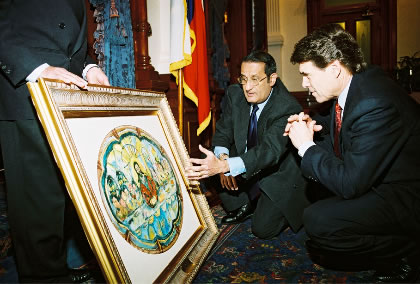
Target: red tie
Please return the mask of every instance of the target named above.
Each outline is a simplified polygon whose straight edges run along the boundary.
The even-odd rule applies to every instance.
[[[334,151],[337,157],[341,157],[339,142],[339,135],[341,128],[342,120],[341,122],[341,117],[342,109],[339,104],[337,100],[336,102],[335,107],[335,122],[334,141]]]

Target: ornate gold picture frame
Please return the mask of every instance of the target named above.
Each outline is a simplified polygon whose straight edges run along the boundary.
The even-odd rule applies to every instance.
[[[185,176],[184,169],[189,163],[189,157],[165,95],[153,92],[102,86],[89,86],[84,90],[53,80],[41,79],[36,83],[27,83],[32,99],[54,155],[65,181],[68,192],[74,204],[91,247],[100,265],[106,281],[110,283],[187,283],[191,282],[218,236],[218,230],[205,198],[198,184],[191,183]]]

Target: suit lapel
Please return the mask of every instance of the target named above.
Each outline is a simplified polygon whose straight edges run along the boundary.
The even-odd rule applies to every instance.
[[[342,138],[343,137],[342,133],[347,129],[346,123],[348,122],[348,119],[346,119],[352,112],[357,103],[358,99],[353,98],[357,95],[356,89],[358,84],[357,83],[359,79],[359,78],[358,74],[355,74],[352,79],[347,96],[343,113],[341,129],[339,135],[339,139],[340,151],[343,157],[344,153],[343,154],[344,150]],[[334,139],[335,119],[335,103],[332,108],[332,112],[331,114],[332,120],[331,130],[331,135],[333,143],[334,143]]]
[[[240,105],[238,126],[239,131],[237,133],[238,137],[237,138],[239,139],[235,139],[237,142],[237,147],[238,153],[244,153],[245,151],[248,132],[248,127],[250,116],[250,106],[246,101],[244,98],[244,102]]]
[[[360,93],[358,89],[360,77],[360,74],[355,74],[352,79],[346,101],[345,105],[344,114],[343,112],[342,127],[349,120],[344,118],[348,117],[350,113],[352,113],[357,104],[360,100],[360,98],[358,98],[358,94]]]
[[[269,117],[271,112],[273,111],[277,111],[279,110],[271,110],[272,106],[273,106],[273,102],[275,99],[276,93],[274,88],[273,91],[269,100],[264,107],[259,117],[257,125],[258,141],[261,141],[265,129],[261,126],[266,125],[266,121]]]
[[[333,148],[334,146],[334,141],[335,123],[335,106],[337,102],[337,99],[333,104],[331,108],[330,115],[331,118],[330,123],[330,137],[332,142]]]
[[[78,19],[81,20],[80,32],[76,41],[73,47],[72,54],[71,52],[72,55],[76,53],[82,46],[86,39],[86,29],[87,31],[86,24],[87,24],[86,13],[85,14],[86,9],[82,6],[82,9],[78,9],[76,13],[80,13],[81,15],[78,14],[78,16],[82,16]]]

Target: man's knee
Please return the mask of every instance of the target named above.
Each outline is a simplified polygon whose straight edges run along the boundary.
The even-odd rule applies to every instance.
[[[281,221],[276,224],[272,222],[268,224],[268,223],[253,221],[251,227],[252,233],[257,237],[261,239],[270,239],[275,237],[278,235],[288,227],[288,224],[285,218],[283,217]]]
[[[279,232],[277,230],[273,230],[273,228],[270,228],[266,226],[261,226],[252,224],[251,228],[253,235],[261,239],[269,239],[273,238],[278,235]]]
[[[330,231],[331,220],[332,216],[319,208],[313,205],[308,207],[304,210],[303,219],[303,225],[307,234],[309,237],[314,236],[322,236],[328,234]]]

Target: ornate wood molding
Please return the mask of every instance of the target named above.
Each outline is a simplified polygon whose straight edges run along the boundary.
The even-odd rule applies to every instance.
[[[147,20],[147,0],[133,0],[135,1],[130,1],[133,33],[134,50],[135,56],[136,88],[164,92],[168,90],[169,86],[167,82],[160,80],[159,74],[150,63],[150,57],[148,53],[148,38],[152,32],[151,27]]]

